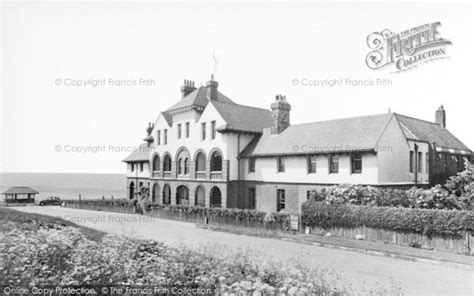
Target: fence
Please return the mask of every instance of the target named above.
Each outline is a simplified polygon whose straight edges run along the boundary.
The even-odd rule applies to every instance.
[[[447,237],[435,236],[429,237],[423,234],[411,233],[405,233],[380,229],[376,229],[368,227],[356,227],[352,228],[338,227],[330,227],[326,228],[318,227],[311,227],[311,233],[318,235],[323,235],[330,232],[332,236],[352,239],[356,239],[356,235],[363,235],[364,240],[394,244],[405,246],[412,246],[417,245],[417,247],[423,246],[430,249],[468,255],[474,255],[474,251],[472,247],[474,242],[474,237],[467,233],[459,237]]]

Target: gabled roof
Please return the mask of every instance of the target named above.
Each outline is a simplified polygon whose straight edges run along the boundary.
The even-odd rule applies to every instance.
[[[138,162],[149,161],[150,158],[150,154],[152,150],[153,149],[148,147],[148,143],[143,143],[122,161],[125,162]]]
[[[445,128],[438,124],[398,114],[395,114],[396,117],[401,124],[403,128],[402,129],[407,139],[411,139],[425,141],[436,144],[434,146],[441,148],[471,151],[470,149]]]
[[[1,194],[7,195],[5,194],[38,194],[39,192],[29,187],[11,187],[6,191]]]
[[[323,152],[338,152],[360,150],[374,150],[383,131],[393,114],[384,114],[380,115],[376,115],[316,122],[311,123],[294,125],[290,126],[278,135],[271,135],[270,129],[265,129],[262,136],[250,155],[284,155],[303,154]]]
[[[264,128],[272,127],[273,122],[273,114],[270,110],[259,108],[241,105],[233,103],[228,103],[212,100],[211,103],[222,117],[226,123],[225,125],[218,127],[218,131],[238,131],[245,132],[262,133]]]
[[[202,108],[206,107],[209,101],[207,94],[207,87],[201,86],[183,98],[178,102],[166,110],[166,112],[172,111],[184,108],[191,107],[202,107]],[[218,102],[235,103],[224,95],[218,91],[217,100]]]
[[[400,123],[400,127],[406,138],[434,143],[437,147],[471,153],[471,150],[446,129],[437,124],[393,113],[385,114],[375,115],[333,120],[301,124],[290,126],[278,135],[271,135],[270,129],[265,129],[263,134],[257,143],[249,143],[242,153],[241,157],[252,156],[291,155],[317,153],[364,151],[376,150],[378,141],[392,117]]]

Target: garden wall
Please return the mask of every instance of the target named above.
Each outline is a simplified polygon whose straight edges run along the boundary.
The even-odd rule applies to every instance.
[[[67,201],[65,206],[70,208],[125,213],[140,213],[149,216],[166,219],[205,224],[233,226],[236,227],[245,227],[264,230],[285,231],[289,231],[290,227],[290,220],[289,215],[285,214],[260,212],[253,210],[230,209],[193,207],[174,205],[167,206],[159,205],[152,205],[148,206],[145,212],[135,210],[135,207],[126,200],[102,201],[104,200],[89,200],[85,201]]]

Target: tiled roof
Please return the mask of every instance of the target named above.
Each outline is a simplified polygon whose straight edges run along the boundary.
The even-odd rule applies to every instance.
[[[147,143],[143,143],[122,161],[125,162],[137,162],[148,161],[150,158],[150,153],[152,148],[149,148]]]
[[[333,120],[295,125],[290,126],[278,135],[270,135],[270,129],[266,129],[251,155],[268,155],[303,154],[323,152],[337,152],[359,150],[372,150],[376,148],[378,140],[393,114],[385,114]]]
[[[316,153],[341,152],[359,150],[375,150],[382,133],[393,116],[398,121],[406,139],[414,139],[436,143],[434,146],[471,152],[472,151],[446,129],[437,124],[393,113],[341,119],[288,126],[280,135],[270,135],[270,129],[266,129],[258,142],[251,142],[244,150],[241,156],[290,155]]]
[[[402,129],[405,134],[406,138],[412,139],[426,141],[433,143],[438,147],[450,149],[465,150],[470,152],[471,150],[445,128],[436,123],[422,120],[398,114],[395,114],[398,120],[401,124],[403,128]]]
[[[39,192],[29,187],[11,187],[11,188],[1,194],[38,194]]]
[[[211,101],[211,103],[223,118],[226,123],[224,126],[217,127],[219,131],[237,131],[261,133],[265,127],[266,128],[271,127],[273,123],[273,114],[270,110],[236,104],[234,103],[228,103],[217,101]]]
[[[206,107],[209,101],[207,94],[207,87],[201,86],[192,92],[175,104],[166,110],[168,112],[170,111],[193,106],[200,107]],[[224,95],[218,92],[217,99],[218,102],[235,103]]]

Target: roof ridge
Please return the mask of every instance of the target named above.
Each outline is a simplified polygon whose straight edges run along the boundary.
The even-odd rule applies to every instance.
[[[394,112],[395,115],[398,116],[406,117],[407,118],[416,120],[421,121],[435,125],[442,127],[442,126],[435,122],[429,121],[424,119],[420,119],[415,117],[405,115]]]
[[[392,114],[394,113],[382,113],[378,114],[366,115],[350,117],[343,118],[339,118],[326,120],[309,122],[304,123],[294,124],[290,125],[290,127],[301,126],[313,124],[318,123],[323,123],[335,121],[349,120],[354,119],[364,118],[380,116],[387,116]]]
[[[230,102],[220,101],[217,100],[217,102],[227,104],[231,105],[235,105],[239,106],[244,107],[255,109],[266,111],[272,112],[271,111],[270,109],[269,109],[258,107],[246,105],[240,104],[234,102]],[[212,102],[216,102],[215,100],[212,100]]]

